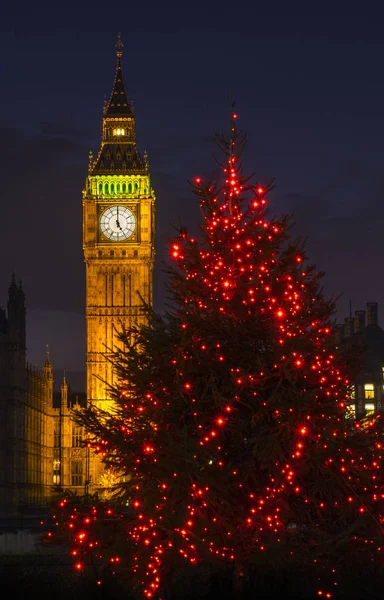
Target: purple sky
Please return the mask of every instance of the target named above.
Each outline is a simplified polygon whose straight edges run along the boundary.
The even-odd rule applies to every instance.
[[[84,367],[84,272],[81,235],[81,192],[86,174],[89,152],[99,150],[103,97],[109,97],[114,76],[116,32],[121,30],[125,48],[123,59],[125,85],[130,98],[135,101],[139,150],[148,150],[153,185],[157,194],[157,261],[155,277],[155,307],[161,310],[164,302],[164,283],[161,268],[172,223],[183,222],[195,230],[200,213],[186,180],[214,168],[212,134],[227,127],[230,92],[236,100],[240,126],[248,132],[249,142],[244,164],[260,181],[275,178],[277,186],[269,199],[273,212],[294,212],[298,232],[308,237],[309,254],[320,270],[327,272],[324,281],[326,293],[343,294],[339,304],[340,317],[346,316],[351,299],[353,310],[365,307],[365,302],[376,300],[384,307],[384,287],[382,281],[384,214],[384,147],[383,8],[367,13],[351,13],[351,3],[338,1],[338,9],[307,3],[297,10],[290,4],[272,3],[262,10],[239,3],[236,10],[224,10],[222,2],[184,5],[176,11],[165,4],[120,4],[112,10],[120,15],[114,25],[106,7],[99,10],[93,5],[45,9],[31,5],[2,8],[0,47],[0,192],[2,215],[0,222],[0,303],[4,304],[12,270],[24,280],[28,309],[28,353],[32,363],[43,363],[45,344],[49,343],[55,368],[81,371]]]

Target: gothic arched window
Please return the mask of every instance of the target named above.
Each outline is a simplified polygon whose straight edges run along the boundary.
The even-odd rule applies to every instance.
[[[125,193],[126,193],[126,183],[123,183],[122,186],[122,192]]]
[[[132,185],[130,182],[128,185],[128,193],[131,194],[132,192]]]
[[[134,192],[136,193],[138,190],[138,183],[135,183],[134,186]]]
[[[113,193],[115,192],[115,188],[114,183],[111,183],[110,188],[110,192]]]
[[[109,192],[109,188],[108,183],[105,183],[104,186],[104,193],[108,194]]]
[[[102,189],[103,189],[102,183],[99,183],[98,190],[100,195],[102,193]]]
[[[120,194],[120,183],[117,183],[116,190],[117,193]]]

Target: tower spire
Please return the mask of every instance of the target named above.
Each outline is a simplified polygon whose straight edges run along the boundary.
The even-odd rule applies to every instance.
[[[50,345],[46,344],[46,358],[43,369],[43,372],[47,380],[49,380],[53,381],[53,370],[50,358],[50,353],[49,346]]]
[[[13,293],[17,292],[17,288],[16,281],[15,273],[13,270],[12,274],[11,281],[9,288],[9,294],[11,295]]]
[[[66,379],[65,371],[64,369],[63,381],[62,379],[61,390],[61,405],[64,410],[68,409],[68,385]]]
[[[115,45],[116,49],[117,60],[116,73],[111,96],[109,101],[106,105],[104,112],[104,118],[118,118],[131,117],[133,116],[133,112],[128,100],[123,81],[122,66],[123,43],[121,39],[121,35],[119,32],[117,41]]]
[[[24,292],[17,286],[15,274],[13,271],[11,282],[8,291],[7,312],[11,339],[12,337],[12,342],[18,344],[21,349],[25,352],[26,342],[26,318],[25,299]]]
[[[104,103],[102,143],[97,156],[89,163],[89,176],[114,173],[120,175],[148,175],[148,167],[142,159],[136,145],[135,119],[133,105],[129,101],[124,87],[122,66],[123,43],[119,32],[116,44],[115,43],[117,60],[116,71],[112,92],[108,101]],[[111,187],[116,191],[114,182]]]

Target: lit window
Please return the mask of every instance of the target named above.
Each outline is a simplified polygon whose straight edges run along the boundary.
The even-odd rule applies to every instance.
[[[382,376],[384,380],[384,366],[382,366]]]
[[[117,136],[121,136],[125,135],[125,129],[123,128],[118,128],[113,130],[113,135]]]
[[[59,485],[60,483],[60,461],[58,460],[54,460],[53,463],[53,484]]]
[[[371,403],[366,403],[365,406],[365,410],[368,412],[374,412],[375,410],[375,405]]]
[[[372,399],[375,397],[374,390],[374,385],[372,384],[365,384],[364,387],[364,395],[365,399]]]

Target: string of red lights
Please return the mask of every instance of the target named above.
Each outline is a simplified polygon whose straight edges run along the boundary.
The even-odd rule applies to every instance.
[[[382,525],[383,489],[381,428],[379,417],[363,426],[354,423],[349,408],[349,375],[333,344],[332,315],[335,301],[324,299],[316,267],[308,265],[303,240],[291,240],[289,218],[269,218],[266,197],[271,188],[252,184],[243,173],[241,158],[245,138],[236,128],[237,114],[232,114],[230,137],[218,139],[224,155],[222,183],[195,178],[194,188],[203,212],[202,238],[191,237],[183,228],[172,243],[169,286],[174,308],[165,318],[150,316],[148,326],[125,332],[126,352],[115,357],[119,385],[115,392],[116,410],[112,415],[90,406],[80,418],[90,434],[90,445],[103,454],[107,467],[124,474],[119,490],[120,500],[129,501],[133,512],[130,518],[115,516],[127,545],[121,554],[103,550],[95,525],[115,514],[96,506],[66,511],[66,523],[71,531],[77,570],[83,569],[90,552],[109,562],[113,571],[123,563],[131,569],[146,598],[161,598],[164,582],[180,564],[196,565],[203,561],[232,564],[238,580],[254,569],[264,569],[280,557],[288,564],[316,569],[315,594],[330,599],[338,588],[338,567],[333,548],[348,549],[350,556],[364,551],[368,561],[383,561]]]

